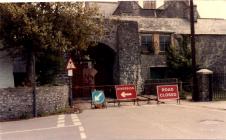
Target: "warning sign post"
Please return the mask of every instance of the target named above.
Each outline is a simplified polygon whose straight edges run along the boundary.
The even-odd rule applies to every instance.
[[[72,109],[72,82],[73,70],[76,69],[76,68],[71,58],[70,58],[67,64],[66,69],[68,70],[69,82],[69,104]]]
[[[175,100],[179,101],[179,96],[178,85],[160,85],[162,86],[157,86],[157,91],[158,101],[165,100]]]
[[[68,71],[68,76],[71,77],[73,76],[73,70],[76,69],[76,68],[71,58],[70,58],[67,64],[66,68]]]
[[[134,85],[116,85],[115,87],[117,100],[128,100],[137,99],[137,97],[136,90]]]
[[[134,102],[134,106],[136,101],[138,106],[139,105],[138,103],[136,90],[135,85],[115,85],[116,97],[118,102],[118,106],[120,106],[120,102],[129,100],[133,100]]]

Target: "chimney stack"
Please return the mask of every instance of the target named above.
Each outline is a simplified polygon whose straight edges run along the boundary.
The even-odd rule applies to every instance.
[[[150,0],[152,1],[143,1],[143,9],[156,9],[156,1],[154,0]]]

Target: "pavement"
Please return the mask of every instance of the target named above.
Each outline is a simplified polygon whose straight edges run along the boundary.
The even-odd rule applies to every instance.
[[[199,107],[212,109],[225,110],[226,112],[226,101],[214,101],[198,102],[194,102],[190,100],[190,98],[187,100],[182,100],[179,102],[183,105],[191,106],[195,107]],[[82,110],[91,109],[91,105],[90,102],[92,101],[88,100],[78,100],[75,102],[75,106],[81,109]],[[121,105],[128,106],[133,105],[133,102],[125,102],[121,103]],[[117,106],[117,102],[116,104],[112,103],[107,103],[107,107],[113,107]],[[142,105],[146,105],[147,103],[147,101],[140,101],[139,103],[142,107]],[[174,104],[177,102],[175,101],[171,101],[167,102],[164,103],[168,104]],[[148,104],[157,104],[157,102],[156,101],[152,101]]]
[[[182,100],[182,104],[191,106],[200,107],[207,108],[211,109],[224,110],[226,111],[226,101],[213,101],[209,102],[211,101],[207,102],[193,102],[184,100],[183,102]]]

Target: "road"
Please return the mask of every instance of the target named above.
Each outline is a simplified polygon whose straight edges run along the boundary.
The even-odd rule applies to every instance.
[[[86,110],[79,114],[68,114],[51,116],[19,121],[3,122],[0,123],[0,140],[52,140],[50,139],[59,140],[78,140],[82,139],[93,140],[131,140],[164,139],[226,139],[226,111],[224,110],[205,108],[198,106],[183,104],[179,105],[175,104],[164,104],[158,105],[154,104],[148,105],[136,106],[130,105],[123,105],[120,107],[110,107],[106,109]]]

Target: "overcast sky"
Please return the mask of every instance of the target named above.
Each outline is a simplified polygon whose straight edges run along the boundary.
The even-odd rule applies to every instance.
[[[226,0],[194,0],[195,5],[196,4],[201,17],[202,18],[222,18],[226,19]],[[164,0],[156,0],[157,2],[157,6],[158,6],[162,5]]]
[[[226,19],[226,0],[196,0],[195,3],[197,4],[199,13],[200,13],[200,16],[204,18],[222,18]]]
[[[226,0],[194,0],[194,3],[197,4],[198,10],[200,14],[201,18],[222,18],[226,19]],[[85,1],[83,0],[0,0],[0,2],[33,2],[38,2],[43,1],[41,2],[46,2],[67,1]],[[105,2],[114,1],[119,1],[117,0],[84,0],[87,1],[107,1]],[[156,0],[157,2],[157,7],[163,4],[164,0]],[[138,0],[141,1],[143,0]]]

